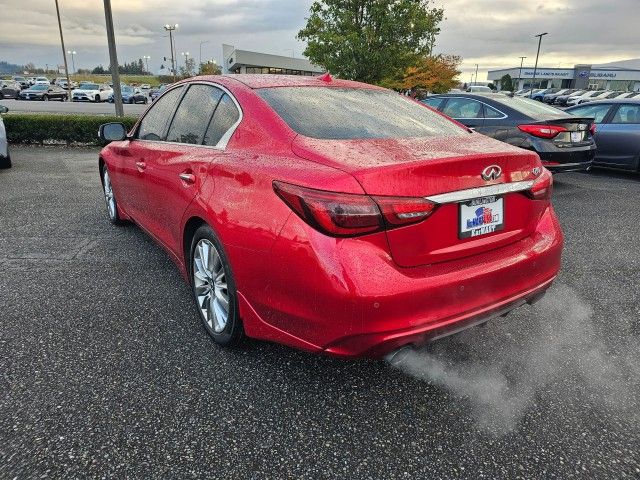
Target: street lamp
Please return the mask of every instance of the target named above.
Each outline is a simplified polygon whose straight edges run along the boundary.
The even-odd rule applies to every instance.
[[[189,52],[181,52],[181,56],[182,54],[185,58],[185,64],[184,62],[185,68],[185,74],[188,75],[191,73],[188,70],[188,64]]]
[[[523,60],[528,57],[524,56],[522,56],[518,58],[522,59],[521,60],[520,68],[519,70],[518,85],[518,89],[520,88],[519,83],[521,80],[522,68],[523,64]]]
[[[207,41],[201,41],[199,45],[199,66],[202,65],[202,45],[209,43],[211,42]]]
[[[475,83],[477,84],[478,67],[478,64],[476,64],[475,77]]]
[[[58,0],[55,0],[55,4],[56,8],[57,18],[59,29],[61,44],[63,55],[65,74],[67,82],[67,92],[68,98],[71,102],[72,97],[71,96],[70,80],[69,77],[68,68],[67,57],[65,53],[65,47],[64,43],[63,32],[61,24],[61,19]]]
[[[177,23],[173,25],[166,24],[164,27],[165,30],[169,32],[170,44],[171,57],[173,77],[174,83],[176,80],[175,57],[174,52],[174,48],[173,37],[172,33],[179,27]]]
[[[535,81],[536,77],[538,61],[540,50],[541,45],[542,37],[548,34],[548,32],[547,32],[539,34],[534,36],[539,38],[538,48],[537,51],[536,58],[533,75],[532,84],[530,92],[530,98],[532,97],[533,93],[533,89],[535,85]]]
[[[148,65],[148,60],[152,58],[151,57],[147,55],[144,55],[143,58],[145,60],[146,68],[147,73],[150,74],[149,68]]]

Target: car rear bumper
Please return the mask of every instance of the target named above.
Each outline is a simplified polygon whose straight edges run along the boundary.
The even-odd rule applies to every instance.
[[[595,156],[596,148],[589,149],[555,152],[538,152],[543,165],[549,170],[554,173],[573,171],[588,171],[591,167]]]
[[[257,270],[253,261],[251,270],[235,272],[243,300],[251,299],[250,307],[241,310],[248,335],[342,357],[380,356],[406,345],[421,343],[485,321],[535,299],[549,287],[559,270],[563,236],[553,210],[551,206],[545,210],[532,235],[511,244],[475,255],[450,261],[410,268],[398,267],[388,253],[385,236],[351,239],[319,238],[298,217],[292,216],[274,245],[270,256],[275,261],[265,262]],[[231,263],[236,262],[235,256],[247,257],[247,250],[231,251]],[[249,310],[251,319],[244,315]],[[243,264],[239,257],[236,264]]]

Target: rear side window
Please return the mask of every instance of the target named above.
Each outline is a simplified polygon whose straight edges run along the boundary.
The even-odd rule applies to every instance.
[[[442,112],[455,119],[473,119],[482,117],[482,104],[477,101],[465,98],[450,98],[446,106]]]
[[[173,114],[177,103],[182,93],[184,87],[180,87],[169,91],[153,103],[153,105],[141,121],[137,137],[144,140],[152,140],[157,141],[164,140],[164,136],[167,124]]]
[[[621,105],[616,113],[613,118],[611,123],[620,124],[640,124],[640,105],[630,105]]]
[[[240,117],[240,114],[234,102],[227,94],[223,94],[220,100],[213,116],[204,136],[204,145],[216,146],[226,133],[236,124]]]
[[[572,115],[580,117],[593,117],[595,123],[601,123],[604,119],[610,110],[611,104],[598,104],[596,105],[591,105],[583,106],[571,110],[568,112]]]
[[[485,118],[494,119],[496,119],[503,118],[505,115],[497,110],[485,104],[484,109],[484,114]]]
[[[168,132],[167,141],[179,143],[197,144],[198,145],[202,144],[211,117],[223,93],[220,89],[207,85],[194,84],[196,85],[191,85],[179,105]]]
[[[381,90],[354,88],[318,87],[278,87],[255,90],[294,131],[305,136],[322,139],[347,139],[427,137],[449,135],[467,135],[466,130],[421,104],[394,92]]]

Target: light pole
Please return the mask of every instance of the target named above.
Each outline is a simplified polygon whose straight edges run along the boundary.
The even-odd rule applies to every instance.
[[[207,41],[201,41],[199,45],[199,68],[202,64],[202,45],[209,43],[211,42]]]
[[[169,32],[170,43],[171,55],[171,61],[174,83],[176,80],[175,57],[174,52],[173,36],[172,33],[178,28],[178,24],[171,25],[167,24],[164,27],[165,30]]]
[[[548,34],[548,32],[547,32],[539,34],[534,36],[539,38],[538,48],[537,51],[536,58],[533,75],[532,84],[530,92],[530,98],[532,97],[533,93],[533,89],[535,85],[535,81],[536,77],[538,61],[541,45],[542,37]]]
[[[150,73],[148,65],[148,61],[151,57],[147,55],[144,55],[143,58],[145,61],[147,74],[151,74]]]
[[[115,111],[117,116],[122,117],[124,116],[118,64],[115,37],[111,4],[111,0],[104,0],[105,19],[109,53],[110,59],[110,68],[113,86]]]
[[[74,58],[77,53],[76,51],[67,51],[67,54],[71,55],[72,61],[72,73],[74,74],[76,73],[75,66],[75,62]]]
[[[475,83],[477,84],[478,67],[478,64],[476,64],[475,77]]]
[[[519,82],[521,79],[522,70],[523,62],[524,59],[528,57],[524,56],[520,56],[522,57],[518,57],[522,60],[521,61],[519,72],[518,83],[518,88],[519,86]]]
[[[188,65],[189,52],[181,52],[181,55],[185,57],[185,74],[189,76]]]
[[[70,101],[72,100],[71,95],[71,90],[70,85],[71,85],[69,77],[68,69],[68,65],[64,43],[63,34],[61,24],[61,20],[59,7],[58,0],[55,0],[56,9],[60,35],[62,51],[64,60],[65,74],[67,82],[67,90],[68,98]]]

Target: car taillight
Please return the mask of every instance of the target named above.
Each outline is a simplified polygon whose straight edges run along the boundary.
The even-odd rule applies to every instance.
[[[543,171],[539,177],[535,181],[531,189],[527,192],[530,197],[535,200],[549,200],[551,197],[553,186],[553,177],[550,171],[543,168]]]
[[[568,131],[565,127],[554,125],[539,125],[533,124],[531,125],[518,125],[519,129],[524,132],[540,138],[545,138],[550,139],[556,137],[559,133]]]
[[[590,126],[589,130],[592,136],[596,134],[597,128],[597,127],[596,123],[592,123]]]
[[[345,237],[362,235],[421,222],[431,214],[437,205],[422,198],[393,197],[338,193],[307,188],[281,182],[273,181],[274,192],[304,221],[317,230],[328,235],[336,237]]]

